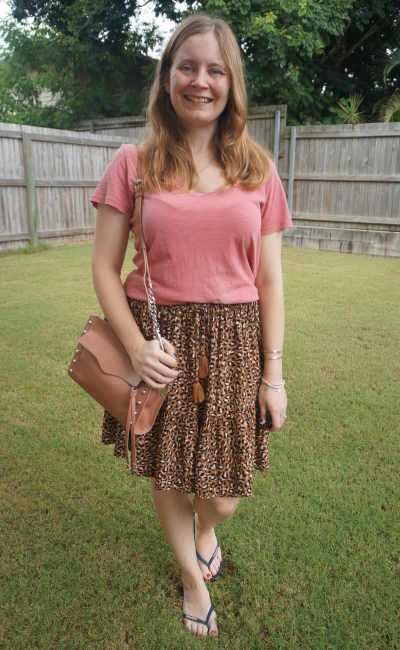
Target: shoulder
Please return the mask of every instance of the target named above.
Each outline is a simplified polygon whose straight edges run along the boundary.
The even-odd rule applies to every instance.
[[[273,161],[269,159],[269,167],[270,165],[269,173],[268,177],[263,187],[264,187],[265,192],[267,193],[272,190],[277,184],[281,185],[281,182],[275,165]]]
[[[105,174],[109,181],[112,180],[128,186],[130,189],[134,187],[134,183],[137,177],[137,149],[135,145],[129,144],[122,144],[118,150],[113,155],[107,167]]]
[[[136,172],[137,166],[137,148],[135,145],[127,143],[129,144],[122,144],[121,146],[114,155],[112,159],[116,165],[127,168],[128,173],[133,171]]]

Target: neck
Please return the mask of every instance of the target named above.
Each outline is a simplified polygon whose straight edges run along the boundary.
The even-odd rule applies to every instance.
[[[206,126],[194,129],[188,129],[192,142],[192,152],[194,156],[199,156],[212,153],[214,148],[213,145],[213,140],[216,132],[217,124],[206,125]]]

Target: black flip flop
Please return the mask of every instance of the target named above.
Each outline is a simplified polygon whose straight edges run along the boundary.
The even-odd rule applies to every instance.
[[[183,616],[184,620],[185,618],[194,622],[202,624],[206,626],[208,631],[209,629],[209,623],[211,615],[214,610],[214,607],[212,602],[205,621],[199,618],[183,612]]]
[[[209,561],[208,562],[196,551],[196,555],[199,560],[210,570],[210,566],[216,557],[220,546],[218,540],[217,541],[217,545]],[[221,559],[221,561],[218,573],[209,580],[210,582],[214,582],[218,579],[222,572],[224,563],[223,559]],[[195,536],[195,512],[194,514],[194,538]]]

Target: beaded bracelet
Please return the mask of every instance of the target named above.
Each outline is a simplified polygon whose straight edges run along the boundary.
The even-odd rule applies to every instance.
[[[283,388],[285,384],[285,380],[283,380],[278,384],[270,383],[262,377],[261,380],[262,382],[265,386],[265,390],[268,390],[268,388],[273,388],[278,393],[280,393],[281,389]]]

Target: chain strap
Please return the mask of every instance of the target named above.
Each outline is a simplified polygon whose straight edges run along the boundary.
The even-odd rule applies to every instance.
[[[148,306],[151,317],[152,318],[153,330],[155,337],[157,337],[161,348],[164,352],[164,347],[158,323],[157,314],[157,309],[155,300],[154,295],[152,289],[152,285],[151,281],[149,277],[145,276],[145,286],[148,299]],[[143,251],[143,257],[146,257],[146,265],[148,270],[147,256],[147,252]]]
[[[148,263],[147,252],[144,239],[142,221],[142,208],[143,196],[141,196],[140,216],[139,214],[140,221],[141,237],[143,241],[143,246],[141,247],[144,265],[144,269],[143,280],[148,300],[148,307],[152,321],[154,337],[158,339],[160,347],[164,352],[164,346],[158,323],[156,302],[154,297]],[[137,188],[142,186],[143,180],[138,178],[135,182],[135,193]]]

